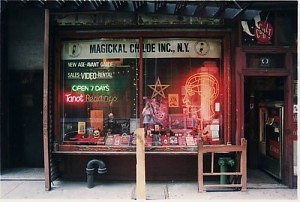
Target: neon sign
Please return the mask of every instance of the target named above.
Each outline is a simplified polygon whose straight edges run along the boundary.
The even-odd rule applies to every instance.
[[[95,71],[97,72],[68,72],[67,75],[67,79],[72,79],[89,80],[106,79],[112,79],[113,77],[113,73],[111,72],[99,71]]]
[[[79,92],[77,91],[84,92],[89,91],[102,92],[106,92],[110,91],[110,88],[108,84],[103,84],[105,85],[73,85],[71,88],[73,92]]]
[[[107,102],[112,103],[117,101],[119,99],[115,96],[107,95],[91,95],[87,94],[85,98],[86,98],[86,102]]]
[[[102,102],[111,103],[116,102],[118,101],[118,97],[114,95],[109,95],[95,94],[97,95],[91,94],[77,94],[67,93],[63,96],[65,97],[65,102],[68,103],[77,103],[94,102]]]
[[[84,95],[81,94],[79,95],[65,94],[65,99],[67,100],[64,100],[68,103],[81,103],[85,102],[84,99]]]
[[[193,116],[198,119],[206,120],[210,120],[214,117],[215,113],[214,108],[214,102],[217,98],[219,94],[219,83],[215,76],[206,72],[201,73],[197,73],[189,77],[186,82],[184,87],[185,91],[185,95],[183,99],[184,106],[189,109],[188,112]]]

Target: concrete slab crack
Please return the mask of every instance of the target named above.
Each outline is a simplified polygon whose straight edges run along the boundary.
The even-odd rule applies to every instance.
[[[169,188],[167,183],[164,190],[164,195],[166,200],[169,199]]]

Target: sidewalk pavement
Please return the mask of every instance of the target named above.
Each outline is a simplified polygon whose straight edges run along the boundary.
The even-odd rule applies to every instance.
[[[41,201],[41,199],[49,201],[66,200],[74,201],[75,200],[83,200],[100,201],[135,201],[135,193],[136,181],[103,181],[95,180],[93,188],[87,188],[87,181],[67,181],[57,180],[53,182],[51,191],[45,191],[44,172],[42,168],[16,168],[1,173],[0,184],[0,201],[18,201],[26,199]],[[146,182],[146,199],[158,201],[182,201],[217,200],[227,201],[238,200],[271,200],[275,199],[279,201],[297,201],[300,192],[296,189],[290,189],[283,185],[271,179],[267,175],[255,170],[249,170],[248,174],[247,191],[245,192],[234,190],[210,191],[199,193],[197,181],[178,181]]]
[[[53,182],[51,191],[45,191],[43,180],[0,180],[1,188],[1,196],[0,200],[21,199],[34,199],[39,201],[42,199],[49,199],[57,202],[57,199],[70,200],[74,201],[75,199],[111,201],[112,200],[131,201],[135,201],[135,181],[126,182],[114,181],[95,182],[95,186],[92,188],[87,188],[87,183],[82,181],[55,181]],[[201,193],[197,191],[198,186],[196,181],[181,182],[167,182],[146,182],[146,199],[159,201],[164,200],[172,201],[181,200],[187,201],[212,200],[232,201],[233,200],[272,200],[289,201],[293,200],[297,201],[297,189],[290,189],[281,187],[277,188],[260,188],[248,187],[247,191],[245,192],[234,190],[228,191],[209,191]]]

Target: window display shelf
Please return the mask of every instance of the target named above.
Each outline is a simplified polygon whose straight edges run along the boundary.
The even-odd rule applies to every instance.
[[[111,155],[135,155],[136,151],[136,146],[117,146],[85,145],[59,145],[57,149],[53,152],[59,154],[81,154],[86,155],[92,154]],[[172,154],[176,155],[183,154],[197,154],[197,146],[152,146],[150,147],[145,147],[145,153],[148,154]]]

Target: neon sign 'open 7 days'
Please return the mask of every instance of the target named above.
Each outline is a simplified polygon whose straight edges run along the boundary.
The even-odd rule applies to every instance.
[[[73,85],[71,88],[73,92],[85,92],[89,91],[90,93],[90,91],[99,92],[109,92],[110,90],[110,86],[107,84],[103,84],[101,85]]]

